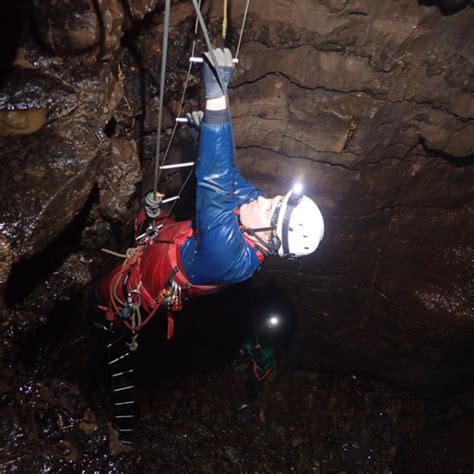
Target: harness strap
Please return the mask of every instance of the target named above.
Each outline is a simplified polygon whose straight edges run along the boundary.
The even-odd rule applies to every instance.
[[[257,381],[261,382],[262,381],[271,373],[272,369],[266,369],[268,370],[263,369],[259,366],[255,360],[253,363],[253,371]],[[261,375],[259,375],[260,370],[261,371],[263,370],[263,374]]]

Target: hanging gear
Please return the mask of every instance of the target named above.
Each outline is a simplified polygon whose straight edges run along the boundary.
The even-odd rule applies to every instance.
[[[181,310],[183,299],[214,292],[220,287],[213,285],[193,285],[182,271],[180,257],[180,249],[183,244],[194,232],[189,221],[177,222],[170,218],[164,217],[152,227],[161,229],[154,239],[128,252],[126,260],[101,281],[98,288],[100,300],[109,302],[108,306],[98,305],[105,312],[107,321],[121,322],[136,335],[160,309],[168,309],[168,338],[172,337],[174,324],[172,312]],[[140,229],[146,225],[146,217],[143,210],[137,219],[136,229]],[[142,319],[142,311],[147,313],[146,317]]]

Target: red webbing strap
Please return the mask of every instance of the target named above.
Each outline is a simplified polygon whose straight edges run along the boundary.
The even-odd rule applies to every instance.
[[[257,381],[261,382],[262,381],[271,373],[271,369],[266,370],[261,377],[260,375],[259,377],[258,370],[258,366],[255,360],[253,363],[253,368],[254,374],[257,380]]]

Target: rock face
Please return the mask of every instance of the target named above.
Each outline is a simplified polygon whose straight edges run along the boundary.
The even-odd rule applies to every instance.
[[[275,263],[260,276],[279,279],[300,307],[301,325],[293,360],[305,368],[317,367],[368,371],[398,383],[418,388],[449,383],[453,386],[473,376],[468,354],[473,355],[474,316],[472,200],[474,196],[473,136],[474,98],[472,8],[445,17],[436,8],[422,7],[411,1],[397,3],[330,1],[317,3],[302,0],[297,2],[273,1],[262,10],[254,2],[233,92],[235,131],[241,168],[271,194],[284,192],[293,181],[303,178],[307,192],[319,202],[326,220],[326,234],[320,250],[305,261],[299,274],[291,266]],[[242,12],[245,1],[234,9]]]
[[[474,375],[470,357],[474,354],[473,218],[474,146],[474,10],[462,2],[442,2],[441,9],[411,0],[380,2],[372,0],[252,1],[231,93],[238,161],[243,173],[270,194],[284,194],[293,181],[303,178],[306,192],[319,203],[326,221],[326,235],[320,249],[299,268],[279,261],[268,262],[256,280],[274,279],[293,297],[301,318],[291,359],[297,368],[364,372],[416,390],[443,391],[448,384],[454,391]],[[145,170],[143,193],[150,187],[150,165],[155,153],[162,24],[161,3],[154,0],[38,1],[24,21],[22,42],[4,73],[0,93],[0,123],[2,175],[2,286],[13,268],[7,290],[6,325],[15,313],[26,333],[47,317],[55,305],[41,299],[40,292],[60,287],[62,302],[97,275],[98,248],[107,245],[124,248],[135,206],[135,187]],[[188,65],[194,19],[190,2],[173,3],[169,75],[166,97],[165,128],[172,129]],[[18,293],[13,287],[41,261],[56,253],[59,245],[63,255]],[[245,1],[232,1],[228,43],[235,50]],[[217,38],[222,14],[221,5],[205,5],[213,37]],[[186,106],[189,111],[198,106],[198,69],[193,69]]]

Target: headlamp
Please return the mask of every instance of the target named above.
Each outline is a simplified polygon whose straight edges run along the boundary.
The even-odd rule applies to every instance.
[[[302,183],[298,182],[296,182],[293,186],[292,190],[294,194],[296,194],[301,195],[303,191],[303,187]]]
[[[292,207],[293,208],[297,206],[301,200],[303,196],[302,192],[303,190],[303,186],[300,182],[296,182],[298,183],[295,183],[291,191],[287,202],[288,206]]]

